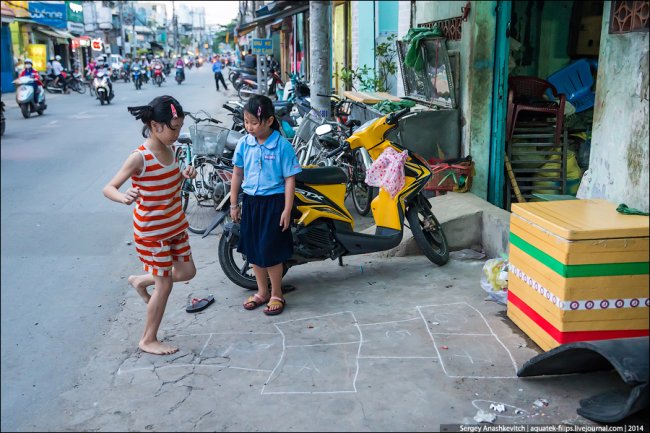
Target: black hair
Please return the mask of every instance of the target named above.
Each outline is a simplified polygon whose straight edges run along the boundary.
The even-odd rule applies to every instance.
[[[255,117],[261,122],[266,120],[273,116],[274,120],[271,126],[272,130],[280,131],[280,126],[276,116],[275,115],[275,110],[271,99],[263,95],[252,95],[244,106],[244,110]]]
[[[179,117],[183,118],[185,115],[182,107],[176,99],[168,95],[164,95],[155,98],[147,105],[142,106],[128,107],[128,111],[137,119],[142,121],[144,124],[142,131],[143,138],[148,138],[151,131],[151,121],[155,121],[159,123],[163,123],[173,130],[171,122],[174,117]]]

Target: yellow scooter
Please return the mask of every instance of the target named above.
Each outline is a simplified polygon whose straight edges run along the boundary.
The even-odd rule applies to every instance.
[[[421,194],[432,174],[425,160],[420,156],[409,151],[405,166],[405,184],[394,198],[382,188],[371,204],[376,227],[374,235],[354,232],[354,220],[344,203],[346,191],[347,175],[340,167],[304,168],[296,177],[296,188],[293,209],[293,223],[291,228],[293,237],[294,254],[284,265],[285,274],[290,267],[313,261],[337,258],[342,265],[342,257],[352,255],[388,250],[398,245],[403,238],[404,216],[408,220],[411,231],[418,245],[429,260],[438,265],[444,265],[449,259],[447,240],[440,224],[432,212],[430,202]],[[370,120],[360,127],[339,147],[330,152],[330,157],[342,152],[364,147],[375,161],[388,146],[402,152],[404,148],[384,138],[390,130],[397,127],[400,119],[409,112],[408,108],[377,119]],[[225,274],[233,283],[248,289],[256,289],[257,285],[252,269],[245,256],[237,252],[240,224],[230,222],[225,225],[218,247],[219,262]],[[204,232],[204,237],[225,219],[227,211],[224,207],[222,215]],[[229,203],[229,198],[223,201]]]

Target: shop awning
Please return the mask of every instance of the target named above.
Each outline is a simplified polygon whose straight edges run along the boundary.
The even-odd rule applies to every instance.
[[[33,29],[41,33],[54,38],[60,43],[67,43],[69,38],[74,38],[74,36],[68,32],[64,30],[60,30],[52,28],[48,28],[40,26],[35,26]]]
[[[237,28],[237,35],[242,36],[252,31],[259,26],[263,26],[280,19],[309,10],[309,2],[305,1],[296,1],[292,2],[286,2],[286,5],[284,9],[265,15],[259,17],[249,22],[243,24]]]

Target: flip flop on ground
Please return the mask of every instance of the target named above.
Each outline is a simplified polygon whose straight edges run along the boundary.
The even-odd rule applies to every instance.
[[[208,306],[214,302],[214,297],[211,295],[206,298],[193,298],[188,304],[186,308],[186,312],[193,313],[201,311],[208,307]]]
[[[257,308],[267,302],[268,302],[268,300],[263,298],[259,295],[256,293],[255,295],[249,296],[243,306],[246,310],[252,310]]]
[[[267,306],[263,311],[267,315],[277,315],[282,313],[286,302],[283,298],[276,297],[272,296]]]

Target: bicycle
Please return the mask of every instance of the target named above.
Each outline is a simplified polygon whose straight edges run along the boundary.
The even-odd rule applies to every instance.
[[[184,135],[179,137],[175,152],[176,158],[179,162],[179,167],[181,171],[188,165],[194,166],[198,175],[193,179],[184,179],[181,191],[181,205],[189,225],[190,232],[197,234],[203,234],[217,211],[222,205],[229,191],[232,177],[232,162],[221,155],[224,144],[223,140],[219,141],[219,133],[226,128],[217,127],[217,134],[208,127],[213,125],[206,125],[199,127],[199,123],[206,122],[217,124],[222,123],[218,120],[211,118],[209,114],[201,111],[208,116],[204,118],[198,117],[188,112],[184,114],[194,120],[195,124],[190,126],[190,136]]]

